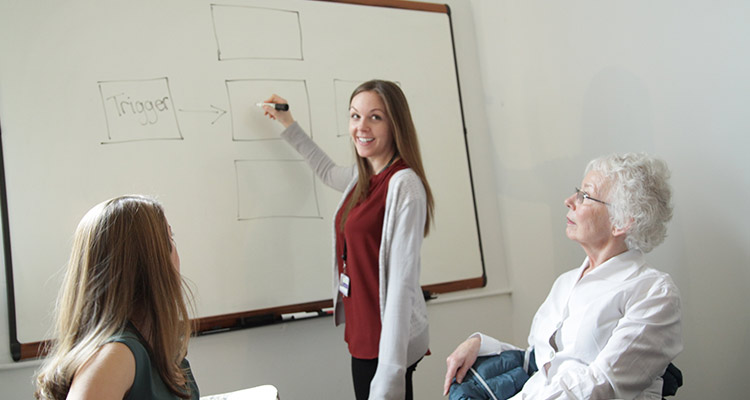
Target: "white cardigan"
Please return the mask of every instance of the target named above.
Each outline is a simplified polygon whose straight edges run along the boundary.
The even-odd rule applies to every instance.
[[[370,399],[403,399],[405,395],[405,374],[407,367],[419,361],[428,351],[429,336],[426,306],[419,281],[420,273],[420,253],[426,219],[426,194],[421,180],[412,169],[407,168],[394,174],[389,182],[379,257],[379,286],[381,329],[377,371],[371,383]],[[348,194],[357,182],[357,166],[345,167],[337,166],[309,137],[296,122],[282,132],[281,137],[294,147],[306,160],[309,166],[325,184],[344,193],[335,213],[341,208]],[[339,284],[334,225],[333,236],[333,285],[334,317],[336,326],[345,321],[344,305],[338,288]]]

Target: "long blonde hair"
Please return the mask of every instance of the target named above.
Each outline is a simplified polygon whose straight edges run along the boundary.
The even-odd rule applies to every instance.
[[[416,173],[422,182],[426,193],[427,212],[424,230],[424,236],[428,235],[434,216],[434,200],[424,169],[416,129],[414,125],[407,100],[403,92],[398,85],[390,81],[378,80],[370,80],[359,85],[353,92],[350,98],[350,105],[355,96],[363,92],[371,91],[378,94],[385,106],[385,110],[396,149],[396,153],[403,159],[404,163]],[[349,213],[354,206],[366,198],[369,188],[369,182],[374,173],[366,158],[358,156],[355,149],[356,162],[358,167],[358,181],[349,202],[345,206],[342,216],[340,229],[342,229]]]
[[[187,377],[179,365],[186,354],[191,328],[187,306],[192,303],[190,292],[172,262],[170,254],[172,249],[168,224],[161,205],[153,199],[138,194],[111,199],[95,206],[84,216],[77,228],[67,269],[56,306],[55,336],[47,357],[38,374],[36,399],[65,399],[75,373],[112,335],[123,331],[129,320],[151,327],[146,337],[154,366],[169,389],[180,397],[188,398]]]

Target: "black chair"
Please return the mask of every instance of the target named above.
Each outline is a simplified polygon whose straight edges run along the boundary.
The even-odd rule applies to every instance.
[[[682,373],[674,364],[670,363],[667,368],[664,375],[662,376],[663,380],[663,384],[662,393],[663,399],[667,396],[674,396],[676,393],[678,388],[683,385],[683,378]]]

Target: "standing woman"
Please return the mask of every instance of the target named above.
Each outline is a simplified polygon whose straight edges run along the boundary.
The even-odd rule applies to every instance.
[[[390,81],[373,80],[361,84],[350,97],[349,129],[356,154],[356,166],[337,166],[310,138],[294,120],[289,111],[278,111],[269,106],[263,107],[267,116],[278,121],[286,128],[280,135],[301,154],[321,180],[331,187],[344,193],[334,218],[334,267],[333,291],[335,320],[336,326],[346,321],[345,337],[352,359],[352,374],[356,399],[412,399],[412,375],[416,365],[427,352],[429,339],[426,307],[420,284],[420,250],[423,239],[428,233],[433,214],[433,199],[423,168],[416,131],[405,96],[397,85]],[[283,98],[275,95],[266,100],[271,103],[287,103]]]
[[[111,199],[92,208],[83,218],[77,228],[68,267],[56,306],[56,335],[48,356],[37,377],[36,399],[199,399],[199,393],[186,356],[191,328],[180,272],[180,261],[170,227],[160,204],[151,198],[134,195]]]

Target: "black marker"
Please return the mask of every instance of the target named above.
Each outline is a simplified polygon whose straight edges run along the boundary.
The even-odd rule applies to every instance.
[[[273,103],[257,103],[256,106],[261,107],[268,106],[273,107],[276,109],[274,110],[283,111],[288,111],[289,109],[289,105],[287,104]]]

